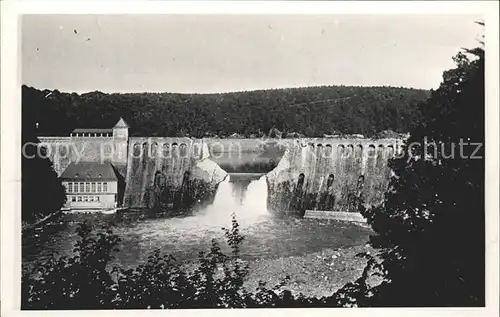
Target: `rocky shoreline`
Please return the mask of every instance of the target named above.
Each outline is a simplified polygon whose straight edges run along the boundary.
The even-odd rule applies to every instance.
[[[245,282],[245,287],[250,291],[256,290],[259,281],[266,282],[269,288],[279,283],[287,276],[289,276],[289,282],[282,288],[290,290],[294,294],[302,293],[307,296],[328,296],[348,283],[354,281],[361,276],[366,263],[366,259],[355,255],[364,251],[373,254],[376,250],[367,244],[352,247],[337,249],[326,249],[320,252],[308,254],[301,256],[295,256],[273,259],[254,260],[249,262],[250,273],[248,278]]]
[[[362,275],[367,259],[356,255],[362,253],[376,254],[376,249],[367,244],[357,246],[334,249],[325,249],[320,252],[311,253],[299,256],[294,256],[275,258],[257,259],[246,262],[249,266],[249,274],[244,282],[244,286],[247,291],[252,292],[256,290],[260,281],[265,282],[267,287],[270,288],[287,280],[282,289],[290,290],[294,295],[302,294],[309,297],[313,296],[316,297],[329,296],[349,282],[353,282]],[[195,263],[191,262],[183,265],[186,269],[191,270],[195,268]],[[378,281],[370,281],[370,284],[378,284]]]

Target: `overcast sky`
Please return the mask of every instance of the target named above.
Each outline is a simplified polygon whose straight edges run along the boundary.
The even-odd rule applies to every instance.
[[[67,92],[84,92],[98,90],[105,92],[217,92],[323,85],[398,86],[429,89],[439,85],[443,71],[453,67],[452,57],[463,47],[474,47],[483,30],[473,22],[482,19],[478,16],[380,15],[282,15],[227,15],[223,16],[203,15],[120,15],[33,15],[22,17],[22,83],[41,89],[56,89]]]

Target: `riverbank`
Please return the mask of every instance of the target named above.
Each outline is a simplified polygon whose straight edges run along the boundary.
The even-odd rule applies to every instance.
[[[267,287],[270,288],[280,283],[288,276],[288,282],[281,288],[289,290],[295,295],[301,293],[308,297],[314,296],[318,298],[331,295],[349,282],[353,282],[361,276],[365,267],[367,260],[356,255],[365,251],[372,255],[376,253],[376,249],[366,244],[351,247],[334,249],[325,249],[319,252],[312,253],[298,256],[290,256],[277,258],[259,259],[251,260],[246,262],[249,266],[249,274],[244,283],[245,289],[250,292],[254,292],[258,286],[260,281],[265,282]],[[194,269],[196,265],[192,262],[183,266],[189,270]],[[377,279],[372,279],[368,282],[373,285],[377,284],[381,281]]]
[[[259,280],[266,282],[268,287],[272,287],[288,275],[290,277],[289,282],[282,288],[290,290],[294,294],[302,293],[307,296],[313,296],[317,297],[328,296],[348,283],[354,281],[360,277],[366,264],[366,259],[356,256],[358,253],[367,252],[373,254],[377,251],[369,245],[360,245],[352,247],[337,249],[326,249],[322,251],[301,256],[292,256],[275,259],[270,259],[256,260],[249,262],[250,272],[248,278],[245,282],[245,287],[250,291],[255,290],[258,285]]]

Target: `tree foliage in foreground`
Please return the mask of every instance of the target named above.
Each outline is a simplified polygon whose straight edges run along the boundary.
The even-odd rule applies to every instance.
[[[325,134],[359,134],[372,135],[387,130],[406,133],[418,118],[417,103],[428,98],[428,91],[423,90],[389,87],[362,87],[330,86],[207,94],[146,93],[112,94],[93,92],[80,94],[46,90],[41,91],[30,87],[22,86],[23,107],[30,116],[22,125],[39,123],[38,134],[43,135],[68,135],[74,128],[111,128],[121,116],[130,124],[132,136],[158,136],[162,137],[185,136],[199,137],[212,136],[226,137],[236,134],[246,137],[258,137],[264,134],[284,136],[298,134],[302,134],[311,137],[321,137]]]
[[[445,72],[440,86],[420,108],[423,118],[412,132],[406,143],[405,157],[395,159],[390,163],[395,175],[382,205],[363,212],[377,235],[372,237],[372,245],[382,249],[380,261],[369,261],[372,271],[383,275],[387,281],[374,288],[366,287],[366,276],[345,287],[352,292],[351,299],[361,306],[483,306],[485,302],[485,270],[484,137],[484,52],[482,47],[459,53],[454,59],[458,67]],[[427,139],[427,147],[423,146]]]

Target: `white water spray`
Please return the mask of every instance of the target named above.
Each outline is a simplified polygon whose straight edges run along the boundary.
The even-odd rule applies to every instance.
[[[221,225],[222,224],[230,224],[232,212],[236,215],[237,220],[241,226],[248,226],[260,222],[265,221],[270,215],[267,209],[267,202],[268,192],[266,176],[262,176],[260,179],[251,181],[242,200],[237,197],[233,188],[234,184],[230,180],[230,175],[227,175],[225,179],[220,183],[214,198],[213,204],[201,212],[197,217],[203,217],[207,224]]]
[[[262,176],[260,179],[251,181],[242,200],[241,197],[241,184],[231,182],[229,174],[219,185],[212,204],[206,208],[199,211],[193,216],[164,219],[158,226],[158,230],[151,231],[147,236],[141,235],[145,239],[162,239],[160,237],[173,235],[184,241],[196,241],[202,238],[208,241],[213,238],[217,237],[223,239],[223,232],[221,228],[231,228],[231,215],[234,213],[241,229],[246,229],[246,233],[253,230],[258,230],[259,225],[268,222],[271,217],[267,210],[268,189],[266,176]]]
[[[259,180],[254,180],[249,184],[245,194],[244,199],[242,203],[243,210],[244,212],[254,216],[265,215],[269,214],[267,209],[268,189],[266,176],[264,174]]]
[[[216,213],[221,213],[225,214],[227,209],[233,209],[239,204],[233,194],[232,184],[230,182],[230,175],[227,175],[225,179],[219,184],[217,191],[215,195],[213,203],[210,208],[211,213],[218,212]]]

